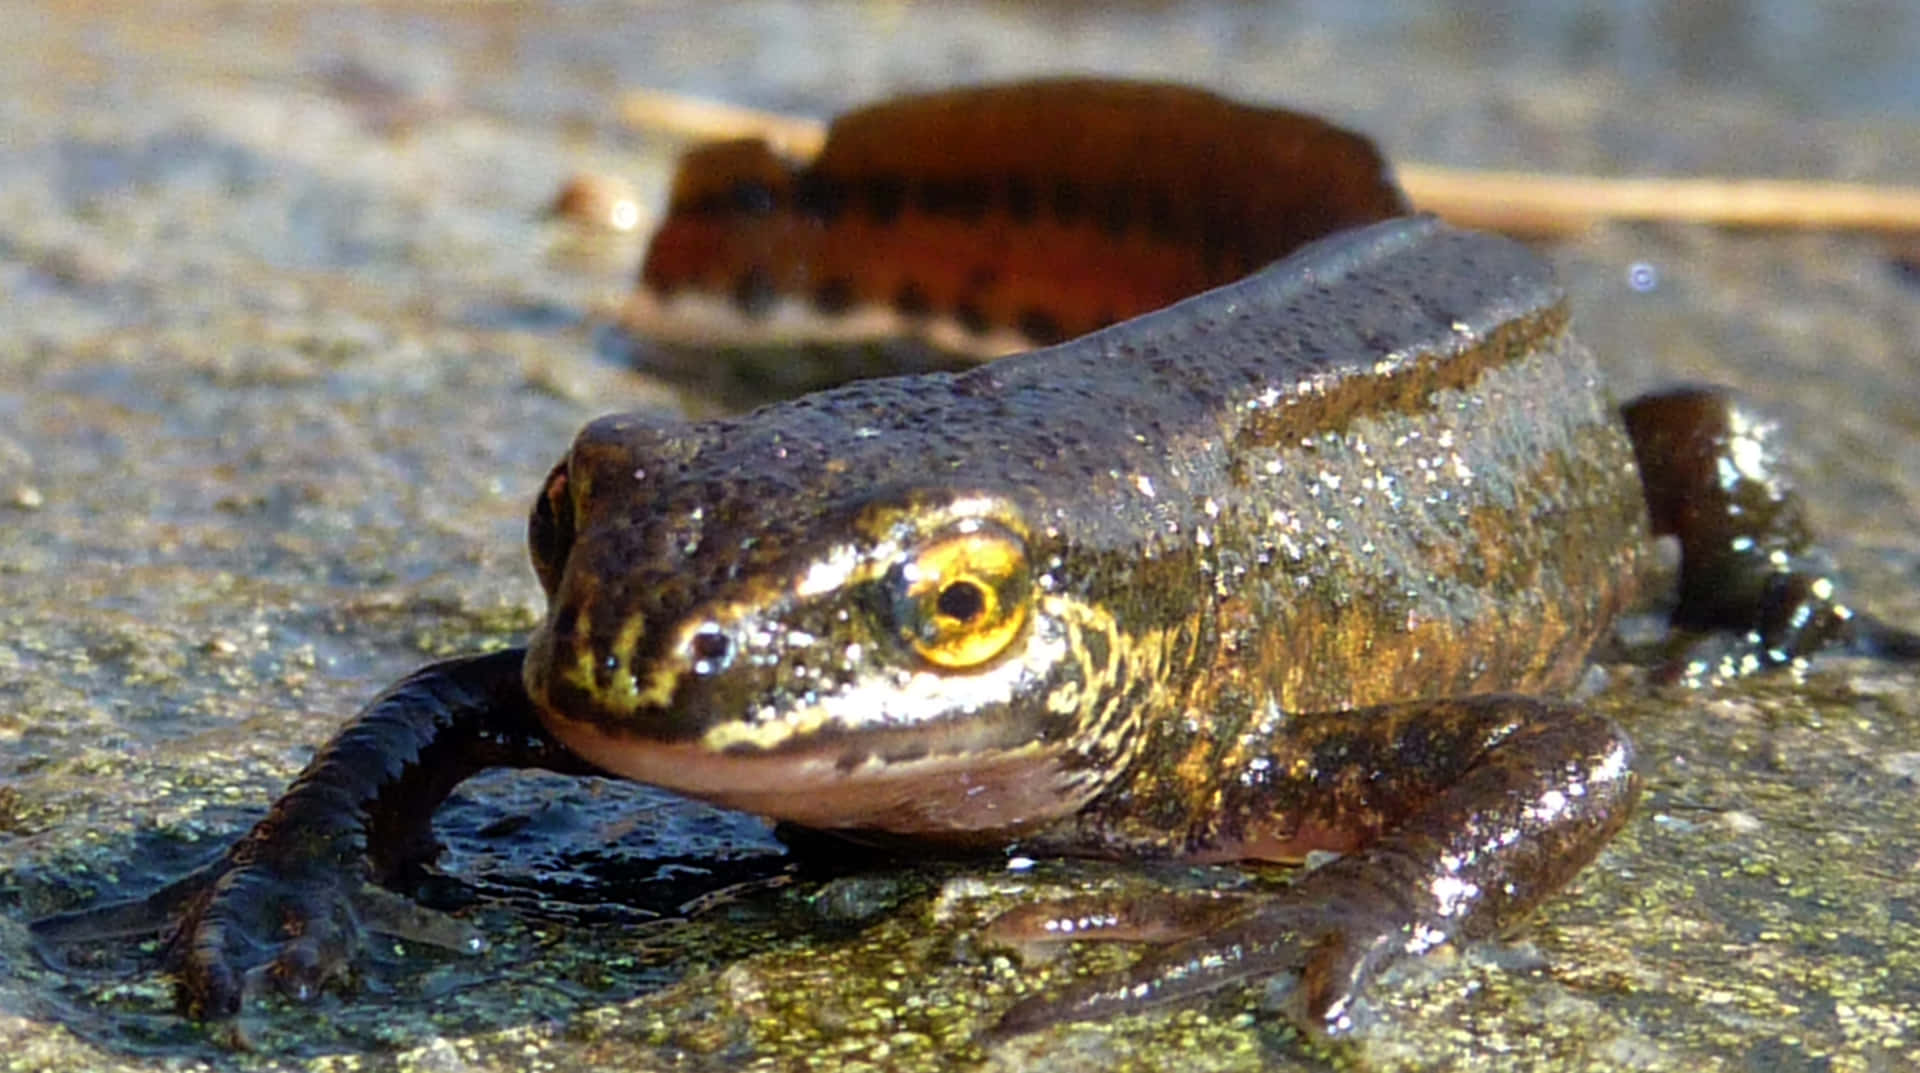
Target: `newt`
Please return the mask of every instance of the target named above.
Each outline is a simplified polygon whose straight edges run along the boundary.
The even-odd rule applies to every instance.
[[[167,950],[187,1012],[223,1018],[261,985],[308,997],[344,976],[359,936],[355,906],[369,881],[402,890],[431,864],[433,808],[480,769],[510,765],[627,778],[848,839],[944,852],[1234,862],[1339,854],[1268,899],[1199,914],[1173,905],[1040,905],[1012,913],[996,932],[1171,940],[1128,974],[1029,999],[1005,1012],[1001,1033],[1141,1009],[1265,974],[1299,973],[1295,1017],[1318,1032],[1343,1033],[1368,982],[1396,959],[1508,929],[1588,864],[1629,817],[1639,788],[1628,736],[1566,696],[1636,594],[1653,537],[1675,535],[1683,548],[1675,635],[1725,634],[1715,657],[1734,670],[1788,665],[1830,645],[1912,660],[1917,638],[1848,607],[1812,552],[1801,507],[1777,476],[1767,424],[1716,390],[1682,389],[1615,405],[1546,262],[1519,243],[1410,215],[1371,145],[1321,122],[1174,87],[1078,81],[963,90],[883,104],[841,120],[816,162],[793,164],[739,143],[691,156],[643,278],[650,318],[687,297],[751,329],[791,307],[824,322],[882,312],[933,337],[1049,344],[971,368],[856,382],[734,416],[679,425],[632,413],[594,420],[545,479],[531,510],[530,552],[549,610],[524,647],[430,665],[382,693],[326,744],[265,817],[208,870],[157,896],[175,922]]]

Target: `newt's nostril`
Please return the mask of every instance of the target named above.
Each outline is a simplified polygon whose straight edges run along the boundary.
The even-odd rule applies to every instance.
[[[710,624],[693,633],[688,644],[688,654],[692,669],[697,675],[708,675],[723,671],[730,665],[733,651],[732,641],[726,632],[717,626]]]
[[[604,696],[612,693],[621,679],[628,676],[628,663],[618,655],[610,653],[597,656],[594,665],[594,678],[597,691]]]

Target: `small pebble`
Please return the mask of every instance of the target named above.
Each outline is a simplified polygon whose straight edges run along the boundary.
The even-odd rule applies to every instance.
[[[603,174],[583,172],[570,179],[556,196],[548,210],[551,216],[576,224],[619,233],[632,233],[640,224],[641,210],[637,194],[631,184],[620,178]]]

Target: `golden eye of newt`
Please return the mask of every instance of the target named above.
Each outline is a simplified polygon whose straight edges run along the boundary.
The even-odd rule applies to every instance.
[[[900,638],[926,661],[942,669],[966,670],[988,662],[1004,651],[1019,634],[1029,615],[1031,580],[1024,543],[1015,534],[991,522],[977,521],[924,543],[888,576],[894,624]]]

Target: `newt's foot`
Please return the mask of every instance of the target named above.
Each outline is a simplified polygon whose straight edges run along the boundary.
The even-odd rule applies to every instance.
[[[263,819],[213,863],[139,903],[121,903],[40,921],[34,929],[43,942],[60,945],[118,935],[166,933],[164,964],[178,974],[180,1006],[194,1017],[223,1018],[238,1013],[248,996],[272,990],[304,1002],[349,979],[366,931],[472,953],[485,945],[474,928],[414,904],[381,886],[413,887],[426,877],[438,848],[431,835],[431,815],[453,786],[475,772],[492,766],[539,767],[574,774],[594,771],[545,735],[520,680],[525,650],[510,649],[423,667],[379,695],[325,745]]]
[[[1072,1021],[1107,1018],[1180,1002],[1248,979],[1294,973],[1300,983],[1289,996],[1288,1019],[1314,1035],[1336,1036],[1352,1030],[1355,999],[1382,967],[1409,951],[1410,938],[1393,899],[1368,897],[1366,892],[1348,889],[1344,898],[1330,899],[1311,878],[1273,898],[1239,904],[1197,896],[1183,915],[1193,922],[1236,908],[1235,919],[1157,950],[1128,971],[1079,982],[1055,993],[1032,996],[1013,1005],[987,1033],[994,1040]],[[1012,911],[1025,917],[1046,916],[1050,909],[1045,903]],[[1079,900],[1059,903],[1063,912],[1084,915],[1088,905]],[[1123,927],[1124,934],[1097,934],[1094,938],[1140,939],[1132,928]],[[1012,938],[998,920],[988,927],[1003,940]],[[1132,907],[1113,910],[1118,916],[1139,915]]]
[[[310,1002],[331,985],[346,982],[362,928],[349,896],[347,876],[320,874],[284,875],[260,864],[244,864],[222,873],[189,905],[167,941],[163,959],[177,976],[177,1000],[185,1013],[200,1018],[226,1018],[238,1013],[247,998],[272,990],[300,1002]]]
[[[1655,674],[1659,682],[1691,684],[1728,680],[1799,663],[1824,651],[1895,662],[1920,662],[1920,635],[1855,610],[1838,599],[1836,587],[1823,573],[1781,572],[1767,579],[1757,619],[1750,630],[1688,628],[1677,624],[1665,643]]]
[[[167,942],[167,961],[178,976],[178,996],[183,1010],[196,1017],[217,1018],[236,1014],[247,999],[271,992],[305,1004],[330,988],[350,984],[366,932],[424,943],[471,955],[485,950],[485,937],[466,923],[422,907],[400,895],[341,874],[284,874],[256,864],[229,870],[189,907]]]
[[[1318,1036],[1342,1036],[1355,1028],[1357,1002],[1373,978],[1395,961],[1454,940],[1486,938],[1516,923],[1593,859],[1628,816],[1639,791],[1630,742],[1613,722],[1572,705],[1519,696],[1489,695],[1449,701],[1420,701],[1325,716],[1339,750],[1363,751],[1382,763],[1366,768],[1372,803],[1398,806],[1389,829],[1375,840],[1306,873],[1273,897],[1239,903],[1220,898],[1179,912],[1143,913],[1136,904],[1097,914],[1082,899],[1070,905],[1073,937],[1156,937],[1155,916],[1189,935],[1151,955],[1132,971],[1075,985],[1058,996],[1024,1001],[1009,1010],[992,1033],[1000,1037],[1060,1022],[1129,1013],[1188,998],[1254,977],[1298,974],[1287,1014],[1301,1029]],[[1297,825],[1281,834],[1293,838],[1316,816],[1296,813]],[[1022,910],[1045,925],[1051,917]]]
[[[365,933],[380,934],[469,954],[484,951],[486,941],[473,927],[343,871],[283,871],[259,861],[236,863],[233,852],[146,898],[107,904],[34,921],[31,929],[45,961],[65,968],[63,949],[164,933],[161,966],[176,975],[176,996],[182,1012],[197,1018],[218,1019],[237,1015],[248,1000],[275,993],[304,1004],[350,983]]]

